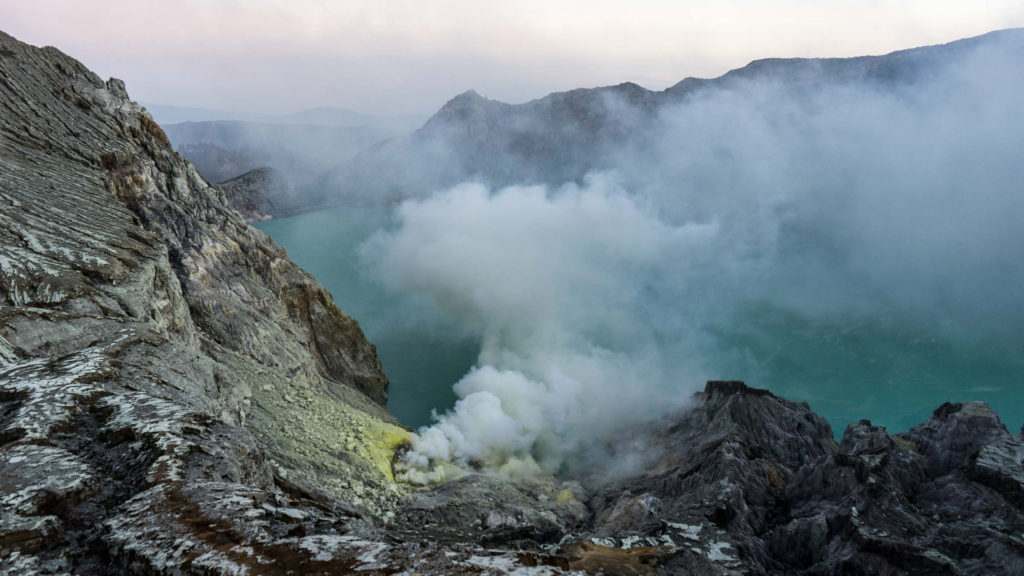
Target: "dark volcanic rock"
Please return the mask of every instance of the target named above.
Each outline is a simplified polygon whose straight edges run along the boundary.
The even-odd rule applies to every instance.
[[[983,403],[977,402],[959,404],[946,403],[937,409],[930,420],[913,428],[901,436],[914,443],[917,450],[924,458],[929,472],[934,475],[940,475],[961,466],[983,446],[996,443],[1009,438],[1009,434],[996,413]]]
[[[760,537],[770,529],[778,498],[791,479],[801,468],[832,457],[834,449],[831,430],[826,422],[803,405],[776,397],[765,390],[749,388],[739,382],[709,382],[696,407],[650,435],[648,442],[663,456],[643,474],[602,488],[591,501],[596,517],[594,528],[596,535],[620,540],[633,534],[650,543],[669,541],[685,549],[679,560],[673,559],[669,565],[688,560],[690,547],[698,547],[701,554],[715,556],[723,568],[738,570],[747,563],[754,566],[767,564],[770,552]],[[651,512],[638,522],[635,514],[623,514],[621,510],[639,506]]]
[[[1020,437],[1010,437],[994,413],[982,404],[943,405],[929,421],[898,437],[865,421],[849,427],[837,447],[827,424],[807,407],[734,382],[710,382],[698,407],[648,438],[666,457],[642,475],[601,488],[590,501],[595,513],[594,534],[620,543],[632,534],[636,542],[696,548],[726,573],[781,574],[1017,574],[1024,568],[1024,515],[1020,506]],[[685,550],[665,563],[667,572],[693,564],[693,555]]]
[[[996,491],[1011,502],[1019,509],[1024,510],[1024,442],[1019,436],[1010,438],[981,447],[971,456],[965,471],[971,479]]]

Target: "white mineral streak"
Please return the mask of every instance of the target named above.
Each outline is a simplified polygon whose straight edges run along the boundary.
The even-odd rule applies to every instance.
[[[58,360],[43,358],[17,363],[0,372],[0,388],[27,396],[5,429],[24,429],[26,439],[44,440],[50,436],[53,428],[67,422],[82,402],[102,392],[104,388],[88,376],[102,375],[106,367],[104,351],[115,343],[106,346],[89,348],[71,356]]]
[[[176,404],[138,392],[127,391],[121,394],[113,395],[104,398],[101,403],[116,411],[105,427],[110,431],[129,429],[139,435],[149,437],[163,453],[153,464],[147,474],[147,480],[152,483],[160,477],[172,480],[183,480],[181,471],[183,460],[188,454],[194,444],[184,439],[190,428],[198,428],[191,422],[196,416]]]
[[[63,449],[50,446],[28,445],[18,445],[6,450],[4,454],[6,461],[0,461],[0,473],[9,485],[22,486],[18,491],[8,494],[0,505],[0,509],[7,513],[14,513],[28,516],[38,513],[36,506],[41,499],[48,495],[57,494],[69,494],[86,490],[90,487],[93,476],[91,467],[75,455]]]

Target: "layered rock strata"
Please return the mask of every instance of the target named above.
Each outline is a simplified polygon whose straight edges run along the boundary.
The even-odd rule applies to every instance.
[[[105,83],[75,60],[52,48],[35,49],[0,33],[0,449],[0,544],[4,573],[144,573],[217,571],[227,566],[257,565],[279,551],[257,547],[290,533],[300,520],[333,524],[360,517],[381,518],[392,512],[398,492],[390,478],[391,451],[409,434],[384,410],[387,383],[373,346],[365,340],[357,322],[339,311],[328,293],[263,234],[247,226],[222,195],[172,150],[163,131],[114,78]]]

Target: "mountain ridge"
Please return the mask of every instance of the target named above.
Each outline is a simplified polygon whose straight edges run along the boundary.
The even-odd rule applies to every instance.
[[[687,78],[664,90],[655,92],[633,83],[557,92],[520,104],[508,104],[467,91],[452,98],[409,137],[397,137],[359,153],[352,160],[322,177],[315,186],[340,203],[392,202],[404,198],[421,196],[466,180],[477,180],[496,188],[514,184],[545,184],[556,186],[569,182],[580,183],[589,172],[613,168],[613,155],[631,145],[640,144],[657,129],[659,112],[669,107],[686,105],[692,97],[716,90],[748,90],[750,82],[773,81],[795,90],[812,90],[824,84],[893,87],[908,85],[978,49],[998,48],[1012,54],[1024,54],[1024,28],[1014,28],[931,46],[894,51],[884,55],[843,58],[762,58],[712,79]]]
[[[310,125],[340,127],[362,127],[400,131],[413,130],[421,126],[426,116],[414,114],[400,115],[378,115],[359,112],[340,107],[323,106],[284,114],[264,114],[232,112],[232,111],[150,103],[142,103],[159,124],[175,124],[187,122],[230,121],[265,123],[279,125]]]

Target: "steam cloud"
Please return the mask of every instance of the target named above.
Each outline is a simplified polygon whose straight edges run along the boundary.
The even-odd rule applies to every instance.
[[[606,172],[594,173],[581,185],[490,188],[469,182],[399,207],[399,229],[376,236],[363,250],[390,289],[430,296],[439,308],[482,342],[478,364],[454,386],[459,403],[418,435],[404,461],[404,479],[424,483],[482,465],[508,474],[567,471],[582,454],[596,454],[622,430],[684,406],[695,384],[746,361],[742,350],[724,347],[718,338],[722,325],[741,326],[751,305],[764,305],[810,317],[859,318],[927,315],[948,337],[1024,342],[1024,261],[1019,257],[1024,241],[1024,71],[1005,51],[983,49],[905,87],[825,84],[804,90],[769,78],[707,93],[662,113],[659,133],[642,145],[623,146]]]
[[[481,184],[465,184],[424,201],[410,202],[399,209],[403,227],[397,235],[376,238],[379,270],[391,285],[430,293],[441,308],[463,321],[463,328],[481,336],[480,364],[454,386],[460,399],[452,412],[418,437],[408,462],[424,469],[432,462],[479,463],[556,471],[569,453],[577,451],[595,421],[614,427],[617,422],[641,420],[652,408],[647,394],[679,374],[666,375],[654,328],[639,313],[651,287],[661,284],[667,268],[683,264],[690,253],[713,235],[714,225],[667,226],[645,212],[608,179],[595,177],[584,187],[569,185],[552,192],[540,187],[511,187],[493,194]],[[662,409],[677,406],[687,397],[683,393],[663,404]]]

